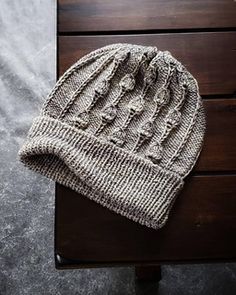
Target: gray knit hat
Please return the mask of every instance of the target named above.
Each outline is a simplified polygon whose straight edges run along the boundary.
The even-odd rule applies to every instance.
[[[167,51],[161,51],[153,46],[146,46],[124,43],[116,43],[98,49],[84,56],[68,69],[60,78],[51,92],[45,100],[39,116],[35,118],[24,144],[19,151],[20,160],[28,167],[82,194],[108,208],[139,223],[155,229],[161,228],[166,223],[171,208],[178,193],[183,186],[185,177],[192,169],[199,155],[202,146],[205,129],[205,116],[197,82],[184,66]]]

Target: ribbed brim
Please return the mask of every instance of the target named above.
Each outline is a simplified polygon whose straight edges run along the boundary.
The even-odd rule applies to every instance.
[[[126,217],[143,225],[156,229],[161,228],[166,222],[168,218],[169,212],[179,191],[183,185],[183,181],[181,177],[171,171],[167,171],[145,159],[130,153],[110,143],[55,119],[43,116],[40,116],[35,119],[28,134],[27,140],[19,151],[20,160],[29,168],[44,175],[49,178],[78,192],[106,207]]]

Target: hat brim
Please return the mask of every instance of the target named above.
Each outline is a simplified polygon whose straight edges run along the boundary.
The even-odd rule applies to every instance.
[[[179,191],[183,186],[183,178],[171,171],[168,171],[150,161],[129,152],[101,139],[58,120],[45,116],[38,116],[34,121],[31,127],[26,141],[19,151],[19,156],[24,165],[33,170],[40,173],[49,178],[84,195],[109,209],[143,225],[156,229],[163,227],[168,218],[169,212]]]

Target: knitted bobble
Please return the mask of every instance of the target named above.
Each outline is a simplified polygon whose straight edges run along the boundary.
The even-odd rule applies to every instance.
[[[71,121],[75,127],[83,129],[87,128],[89,124],[89,119],[90,119],[89,115],[86,111],[81,113],[77,116],[72,118]]]
[[[116,128],[112,134],[108,136],[108,140],[113,143],[114,143],[118,146],[120,147],[124,144],[126,139],[126,135],[125,130],[121,128],[117,128],[117,130]]]
[[[150,138],[153,134],[153,122],[149,121],[147,122],[141,126],[139,127],[138,132],[141,136],[148,138]]]
[[[145,52],[145,54],[147,58],[147,59],[151,59],[155,57],[157,54],[157,48],[150,47],[150,50],[152,51],[149,51]]]
[[[95,88],[94,93],[95,97],[100,97],[106,95],[109,89],[110,84],[108,80],[104,80]]]
[[[160,143],[153,143],[149,148],[146,153],[146,156],[150,158],[155,162],[159,161],[162,157],[163,152],[163,148]]]
[[[177,72],[181,74],[186,70],[184,66],[185,65],[183,65],[179,62],[177,62],[176,65],[176,70],[179,71]]]
[[[186,91],[187,89],[190,85],[190,84],[194,84],[190,82],[193,82],[193,78],[192,80],[190,76],[189,78],[187,72],[183,69],[180,70],[177,71],[179,71],[179,75],[177,77],[179,85],[182,85],[182,89],[183,87]]]
[[[159,91],[158,91],[154,97],[154,102],[155,102],[159,105],[165,105],[169,103],[170,99],[170,90],[168,89],[163,89]]]
[[[115,61],[119,63],[122,62],[124,62],[130,55],[130,51],[126,52],[117,52],[115,56]]]
[[[128,105],[128,109],[129,109],[131,113],[135,114],[139,114],[143,111],[144,107],[144,104],[141,98],[140,97],[136,97],[136,98],[130,101]]]
[[[135,85],[135,79],[133,75],[131,74],[127,74],[120,80],[119,84],[122,89],[122,90],[129,91],[133,90],[133,89]]]
[[[148,70],[144,78],[144,82],[149,85],[153,84],[155,81],[157,76],[155,68],[152,68]]]
[[[110,106],[105,106],[102,111],[101,114],[102,121],[107,122],[111,122],[115,118],[117,114],[117,110],[116,106],[112,105],[108,105]]]
[[[178,110],[174,109],[172,110],[168,113],[168,114],[166,118],[166,122],[168,126],[173,128],[177,126],[177,124],[178,126],[181,120],[181,114]]]

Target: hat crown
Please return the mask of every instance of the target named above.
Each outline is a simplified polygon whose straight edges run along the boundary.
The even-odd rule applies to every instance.
[[[111,144],[130,152],[146,160],[184,176],[188,174],[196,160],[201,147],[205,128],[205,117],[197,82],[182,64],[167,51],[160,51],[154,46],[146,46],[124,43],[117,43],[97,49],[85,56],[69,68],[59,80],[45,102],[43,113],[55,118]]]

